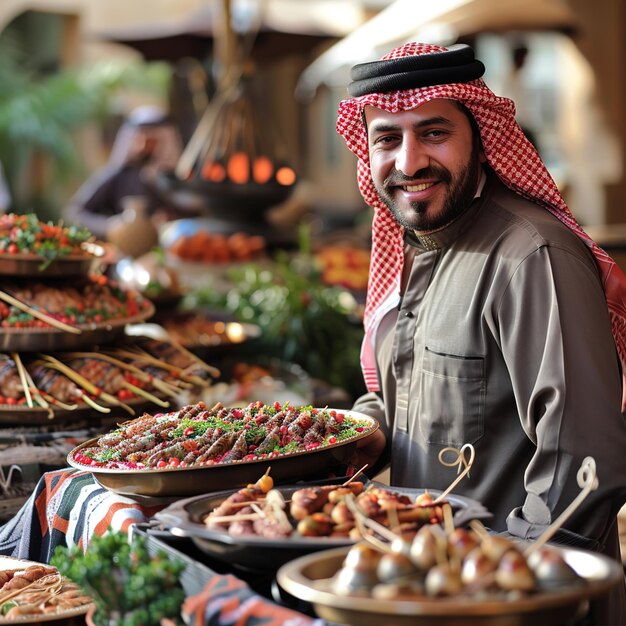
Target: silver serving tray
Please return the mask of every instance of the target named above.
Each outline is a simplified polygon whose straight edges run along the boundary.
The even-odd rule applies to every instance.
[[[209,494],[177,501],[156,514],[155,518],[174,536],[190,538],[203,552],[215,558],[246,568],[275,570],[278,566],[304,554],[336,547],[353,545],[357,541],[346,537],[306,537],[294,535],[287,538],[273,539],[257,536],[233,536],[224,530],[206,528],[203,518],[225,500],[234,490],[224,492]],[[492,519],[492,514],[480,503],[471,499],[451,494],[446,498],[453,508],[455,526],[463,526],[473,519],[486,521]],[[424,489],[416,489],[393,487],[373,482],[373,485],[387,488],[415,499],[419,495],[424,493]],[[309,483],[277,488],[286,500],[290,499],[292,494]],[[427,490],[435,496],[441,493],[435,490]]]

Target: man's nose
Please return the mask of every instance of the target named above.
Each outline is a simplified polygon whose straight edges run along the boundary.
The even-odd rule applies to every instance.
[[[429,166],[429,157],[427,153],[419,143],[412,137],[404,138],[396,157],[396,169],[400,171],[407,176],[413,176],[416,172]]]

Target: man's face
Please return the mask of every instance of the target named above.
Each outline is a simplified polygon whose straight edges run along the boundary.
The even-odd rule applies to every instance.
[[[155,130],[148,128],[139,128],[136,132],[133,142],[132,151],[133,157],[139,159],[146,160],[152,156],[158,144],[158,139]]]
[[[381,198],[399,224],[407,229],[419,232],[430,232],[445,226],[466,210],[475,194],[480,176],[481,162],[485,160],[466,114],[451,100],[435,99],[413,110],[391,113],[369,106],[365,106],[365,117],[367,122],[370,164],[374,184]]]

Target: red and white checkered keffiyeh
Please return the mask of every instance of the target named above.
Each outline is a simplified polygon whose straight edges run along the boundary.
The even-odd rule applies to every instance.
[[[375,209],[372,228],[372,249],[369,284],[364,317],[365,333],[361,354],[361,361],[367,389],[374,391],[380,390],[375,365],[373,340],[376,328],[382,316],[381,304],[398,301],[403,261],[403,229],[397,223],[381,200],[374,186],[370,169],[367,136],[361,114],[366,104],[390,112],[406,111],[416,108],[433,99],[452,99],[462,102],[472,113],[479,127],[484,152],[488,162],[504,183],[515,192],[542,205],[578,235],[591,249],[600,268],[616,345],[623,369],[626,373],[626,276],[610,257],[583,230],[572,215],[540,157],[515,120],[515,105],[510,99],[496,96],[480,78],[466,83],[447,84],[385,93],[373,93],[340,102],[336,129],[344,138],[349,148],[358,158],[358,186],[367,204]],[[446,51],[446,48],[430,44],[408,43],[387,54],[383,59],[405,57]],[[626,383],[623,387],[622,411],[626,408]]]

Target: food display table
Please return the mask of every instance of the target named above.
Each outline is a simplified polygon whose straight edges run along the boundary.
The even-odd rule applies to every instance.
[[[63,469],[42,475],[33,493],[13,519],[0,528],[0,554],[41,562],[48,562],[57,546],[86,545],[92,536],[102,534],[110,527],[118,531],[149,526],[152,516],[165,505],[144,504],[106,490],[95,481],[91,473],[72,469]],[[195,581],[196,588],[188,587],[195,593],[187,597],[183,606],[184,614],[188,624],[195,626],[210,624],[251,626],[255,625],[276,626],[287,624],[291,626],[331,626],[331,622],[313,618],[275,602],[257,592],[246,582],[233,574],[217,571],[170,547],[170,557],[183,557],[189,569],[188,578]],[[162,540],[155,539],[153,547],[168,547]]]
[[[159,522],[159,513],[172,504],[152,498],[132,498],[107,490],[98,483],[91,472],[69,468],[44,473],[33,492],[14,518],[0,528],[0,555],[45,563],[49,562],[57,546],[86,546],[93,537],[104,534],[107,529],[142,534],[147,538],[149,549],[168,552],[170,558],[179,558],[187,565],[180,580],[187,596],[181,608],[186,624],[193,626],[217,624],[221,626],[277,626],[287,624],[291,626],[338,626],[334,622],[316,617],[307,601],[298,600],[280,588],[276,582],[276,572],[269,570],[262,573],[240,567],[223,559],[212,558],[184,536],[170,535]],[[584,621],[568,622],[561,626],[588,625]]]

